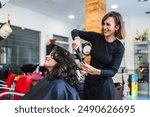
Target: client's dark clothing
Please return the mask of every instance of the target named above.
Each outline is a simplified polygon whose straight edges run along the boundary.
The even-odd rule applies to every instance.
[[[91,53],[90,51],[91,56],[91,60],[90,65],[96,68],[101,70],[101,74],[99,75],[88,75],[85,79],[85,99],[96,100],[110,100],[115,99],[115,89],[114,84],[112,78],[117,72],[120,66],[124,53],[124,47],[122,43],[117,39],[113,42],[107,42],[105,38],[102,34],[94,32],[88,32],[77,30],[73,30],[72,33],[73,38],[76,36],[78,36],[83,39],[90,42],[92,44]]]
[[[23,98],[22,96],[22,100],[78,100],[80,99],[78,94],[75,89],[71,86],[64,80],[60,79],[54,80],[49,80],[47,75],[47,77],[46,77],[36,85],[32,88],[31,89]]]

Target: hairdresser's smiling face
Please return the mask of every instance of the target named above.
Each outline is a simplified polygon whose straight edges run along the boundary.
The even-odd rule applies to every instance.
[[[54,67],[57,63],[57,61],[53,59],[53,56],[50,52],[50,54],[46,56],[44,65],[49,71],[50,72]]]
[[[119,26],[117,26],[113,17],[108,17],[104,22],[102,25],[102,30],[105,37],[106,38],[115,38],[115,33],[119,28]]]

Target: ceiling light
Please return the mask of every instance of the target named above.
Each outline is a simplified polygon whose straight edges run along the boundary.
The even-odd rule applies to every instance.
[[[118,7],[118,5],[116,4],[114,4],[112,5],[111,6],[112,9],[117,9]]]
[[[22,27],[20,28],[23,30],[26,28]]]
[[[147,0],[137,0],[140,2],[145,2],[149,0]]]
[[[74,19],[76,17],[73,15],[69,15],[68,18],[70,19]]]

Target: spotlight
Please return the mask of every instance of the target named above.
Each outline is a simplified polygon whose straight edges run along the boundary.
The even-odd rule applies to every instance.
[[[3,39],[7,39],[7,38],[12,32],[12,30],[9,23],[3,23],[0,28],[0,37]]]
[[[10,1],[11,0],[0,0],[0,8],[2,8],[6,3]]]
[[[12,29],[10,24],[9,15],[8,16],[8,22],[2,23],[0,26],[0,40],[5,39],[7,39],[10,34],[12,33]]]

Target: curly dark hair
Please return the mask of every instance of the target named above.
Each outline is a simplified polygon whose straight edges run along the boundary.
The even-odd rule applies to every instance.
[[[52,45],[51,56],[53,56],[53,59],[57,61],[57,63],[52,70],[48,75],[49,75],[48,79],[50,80],[59,79],[63,79],[68,82],[71,86],[75,87],[79,82],[78,79],[78,75],[76,69],[77,71],[77,66],[75,61],[71,53],[68,51],[57,45]]]

